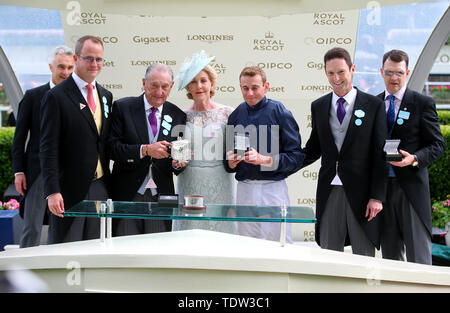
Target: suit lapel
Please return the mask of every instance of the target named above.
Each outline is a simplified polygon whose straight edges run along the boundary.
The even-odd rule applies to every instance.
[[[361,110],[365,112],[366,112],[365,108],[364,107],[365,103],[363,99],[361,99],[361,95],[358,89],[357,91],[357,95],[355,99],[355,102],[353,106],[353,110],[350,112],[346,112],[346,114],[351,114],[350,120],[349,123],[345,137],[342,145],[341,150],[342,151],[351,143],[353,143],[353,137],[355,132],[359,130],[355,128],[358,128],[355,124],[356,117],[354,113],[357,110]]]
[[[168,117],[171,117],[170,114],[171,110],[169,102],[165,102],[163,106],[163,110],[161,116],[161,121],[158,134],[158,141],[164,140],[169,141],[171,141],[170,138],[172,124],[171,122],[169,123],[166,119],[170,120]],[[165,118],[166,114],[168,116]]]
[[[81,93],[81,92],[73,79],[71,75],[67,80],[69,80],[67,87],[65,89],[69,99],[71,99],[76,108],[84,118],[87,122],[93,131],[98,135],[97,128],[92,113],[89,108],[86,101]]]
[[[135,99],[137,100],[130,103],[130,111],[133,121],[135,121],[134,126],[136,129],[136,134],[137,134],[141,143],[150,144],[150,139],[148,134],[147,117],[145,110],[144,95],[139,96]]]
[[[330,93],[324,100],[320,106],[319,107],[316,113],[318,119],[322,120],[321,121],[320,125],[315,126],[317,127],[326,129],[324,133],[328,136],[325,140],[329,143],[330,148],[331,146],[335,147],[336,154],[338,152],[334,139],[331,129],[329,121],[330,117],[330,112],[332,104],[332,93]]]

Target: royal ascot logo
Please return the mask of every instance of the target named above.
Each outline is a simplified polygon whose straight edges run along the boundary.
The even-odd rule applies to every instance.
[[[276,38],[274,33],[273,33],[269,31],[267,32],[266,32],[263,39],[254,39],[253,42],[253,50],[256,51],[283,51],[283,50],[285,46],[284,42]]]
[[[225,74],[226,72],[227,68],[224,64],[212,62],[209,65],[214,69],[217,74]]]
[[[312,115],[308,114],[306,118],[307,122],[306,124],[307,126],[305,127],[309,128],[312,128]]]
[[[176,60],[131,60],[131,66],[142,66],[146,67],[150,66],[155,63],[160,63],[164,64],[168,66],[176,66]]]
[[[346,19],[342,13],[314,13],[314,18],[313,25],[343,25]]]
[[[316,45],[320,46],[329,45],[337,45],[335,44],[342,45],[348,45],[353,43],[352,39],[348,37],[320,37],[316,38],[310,37],[306,37],[303,42],[307,45]]]
[[[315,61],[310,61],[309,63],[308,61],[306,65],[308,69],[323,70],[324,68],[324,63],[318,62],[320,63],[313,62]]]
[[[224,41],[232,41],[234,40],[234,36],[229,34],[188,34],[187,36],[187,40],[190,41],[196,41],[205,42],[210,44],[219,42]]]
[[[157,44],[162,43],[162,44],[171,42],[169,36],[154,36],[148,37],[136,35],[132,37],[132,42],[134,43],[147,45],[152,44]]]
[[[87,25],[85,24],[92,25],[99,25],[106,24],[107,20],[107,18],[103,13],[91,12],[81,12],[81,24]]]

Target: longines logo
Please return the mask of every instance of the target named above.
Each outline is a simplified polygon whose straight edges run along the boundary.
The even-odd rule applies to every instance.
[[[300,87],[301,91],[308,91],[323,92],[327,92],[332,90],[332,87],[329,85],[301,85]]]
[[[324,64],[319,62],[320,63],[313,62],[315,61],[311,61],[306,64],[307,68],[311,69],[322,70],[324,68]]]
[[[274,33],[273,33],[269,31],[267,32],[266,32],[263,39],[254,39],[253,42],[253,50],[256,51],[281,51],[283,50],[285,46],[284,42],[276,38]]]
[[[155,63],[160,63],[164,64],[168,66],[175,66],[176,64],[176,60],[131,60],[131,66],[143,66],[147,67]]]
[[[297,200],[297,204],[300,205],[315,205],[316,203],[316,199],[314,198],[298,198]]]
[[[122,84],[106,83],[102,83],[102,86],[107,89],[123,89],[123,85]]]
[[[142,44],[146,45],[160,43],[169,43],[170,41],[170,37],[168,36],[155,36],[147,37],[136,35],[134,37],[133,35],[132,42],[135,43]]]
[[[313,25],[343,25],[345,21],[345,16],[341,13],[315,13],[314,16],[314,20]]]
[[[337,45],[335,44],[343,45],[347,45],[352,43],[352,39],[348,37],[317,37],[319,38],[306,37],[303,42],[307,45],[320,45],[318,46],[327,45]]]
[[[188,34],[187,36],[187,40],[190,41],[197,41],[206,42],[211,44],[216,42],[225,41],[232,41],[234,40],[234,36],[229,34],[224,34],[226,35],[220,34]]]

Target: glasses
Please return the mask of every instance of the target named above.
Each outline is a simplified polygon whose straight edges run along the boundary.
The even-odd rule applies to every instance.
[[[405,75],[405,72],[401,71],[397,72],[388,71],[384,71],[384,74],[390,77],[394,75],[398,76],[396,77],[401,77]]]
[[[83,56],[79,55],[79,57],[83,59],[85,61],[89,63],[93,63],[95,61],[100,64],[101,63],[103,63],[104,59],[99,57],[95,58],[90,56]]]

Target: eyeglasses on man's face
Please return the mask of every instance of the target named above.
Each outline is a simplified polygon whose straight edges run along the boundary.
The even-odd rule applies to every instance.
[[[103,63],[104,59],[100,57],[95,58],[90,56],[83,56],[79,55],[79,57],[83,59],[85,61],[89,63],[93,63],[95,60],[95,62],[100,64]]]
[[[405,72],[401,71],[395,72],[386,70],[385,72],[384,70],[384,74],[390,77],[392,77],[394,75],[398,77],[401,77],[405,75]]]

